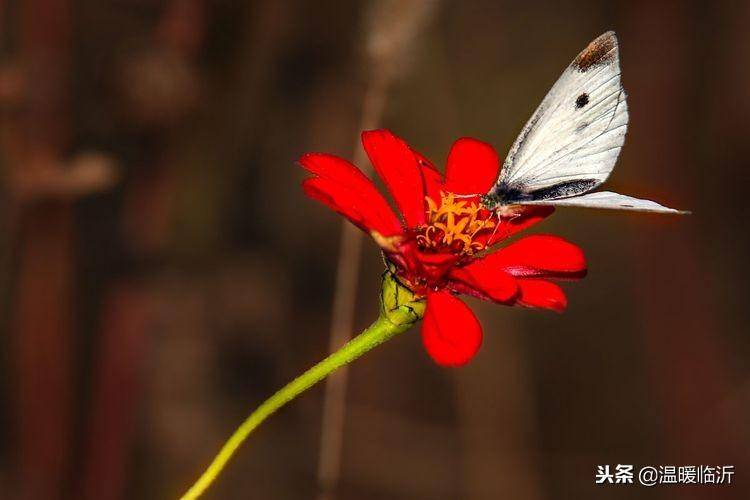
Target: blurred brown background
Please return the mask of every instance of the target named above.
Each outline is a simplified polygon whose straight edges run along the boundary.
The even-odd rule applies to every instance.
[[[608,188],[695,211],[684,218],[561,210],[534,231],[560,234],[585,248],[591,269],[586,280],[568,286],[570,309],[562,315],[472,303],[485,327],[485,345],[468,368],[440,369],[423,353],[417,328],[374,351],[351,367],[337,499],[750,499],[750,369],[747,202],[750,161],[750,3],[745,1],[432,1],[417,23],[402,16],[425,6],[409,2],[171,0],[0,0],[0,154],[1,178],[0,497],[12,499],[176,499],[196,477],[231,431],[259,402],[327,353],[341,220],[302,195],[296,157],[308,150],[326,151],[351,158],[368,88],[383,92],[381,122],[441,165],[453,140],[465,134],[493,143],[502,154],[560,72],[589,41],[608,28],[617,30],[631,115],[629,138]],[[269,420],[240,452],[207,498],[312,499],[318,495],[317,467],[324,391],[320,385]],[[719,487],[594,486],[595,466],[621,463],[640,465],[736,465],[734,485]],[[364,243],[354,330],[374,320],[381,262],[374,244]],[[397,41],[378,61],[370,45],[376,35]]]

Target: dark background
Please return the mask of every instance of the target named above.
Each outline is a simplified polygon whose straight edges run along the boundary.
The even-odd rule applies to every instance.
[[[352,158],[366,94],[379,87],[384,106],[380,122],[441,165],[453,140],[465,134],[490,142],[503,154],[560,72],[589,41],[609,28],[617,30],[631,119],[626,146],[607,188],[695,212],[689,218],[562,210],[532,231],[558,233],[584,248],[591,268],[586,280],[566,286],[571,306],[564,315],[472,303],[485,328],[485,345],[470,366],[456,370],[440,369],[424,354],[416,328],[363,357],[350,372],[338,499],[749,499],[750,342],[748,338],[748,215],[750,79],[750,2],[609,1],[325,2],[197,0],[30,0],[0,2],[0,156],[1,176],[0,497],[24,499],[175,499],[188,487],[236,425],[263,399],[326,354],[342,220],[301,193],[302,170],[293,163],[303,151],[318,150]],[[324,390],[313,389],[267,422],[239,453],[207,498],[315,499]],[[734,485],[718,487],[594,486],[596,464],[735,465]],[[374,320],[381,262],[375,244],[364,242],[354,330]]]

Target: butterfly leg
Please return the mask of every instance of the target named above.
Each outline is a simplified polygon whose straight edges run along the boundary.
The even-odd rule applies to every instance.
[[[493,245],[493,240],[497,232],[497,230],[503,222],[509,223],[518,218],[522,216],[522,213],[514,212],[508,213],[507,208],[503,207],[499,207],[495,212],[498,222],[495,227],[492,234],[488,240],[487,246]]]
[[[497,223],[495,226],[491,235],[488,239],[487,241],[487,245],[488,247],[492,245],[493,244],[493,240],[502,221],[502,220],[499,215],[499,214],[496,213],[497,217]]]

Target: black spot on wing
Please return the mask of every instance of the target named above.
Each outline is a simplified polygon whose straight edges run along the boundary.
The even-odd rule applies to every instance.
[[[575,105],[576,109],[580,109],[584,107],[585,105],[589,103],[589,96],[588,94],[584,92],[578,96],[575,102]]]

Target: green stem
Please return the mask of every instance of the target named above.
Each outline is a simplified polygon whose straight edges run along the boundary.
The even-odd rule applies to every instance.
[[[384,313],[368,328],[341,348],[292,381],[264,402],[241,424],[228,440],[202,475],[186,493],[182,496],[182,500],[198,499],[216,479],[240,446],[261,423],[281,407],[340,367],[349,363],[368,351],[399,333],[406,331],[413,323],[392,322]]]

